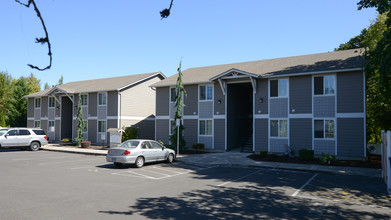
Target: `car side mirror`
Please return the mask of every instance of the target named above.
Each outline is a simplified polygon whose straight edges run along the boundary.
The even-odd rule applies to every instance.
[[[5,137],[6,139],[9,135],[10,134],[5,134]]]

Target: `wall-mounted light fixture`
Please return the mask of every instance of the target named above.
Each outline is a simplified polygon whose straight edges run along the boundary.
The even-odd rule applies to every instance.
[[[259,103],[263,103],[263,98],[260,98],[259,101]]]
[[[223,102],[220,100],[218,100],[217,103],[220,104]]]

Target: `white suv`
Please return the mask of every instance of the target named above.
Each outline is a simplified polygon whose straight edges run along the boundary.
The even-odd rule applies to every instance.
[[[42,129],[38,128],[1,128],[0,131],[0,147],[4,148],[19,147],[26,147],[26,148],[31,150],[32,151],[37,151],[42,146],[48,144],[47,137]]]

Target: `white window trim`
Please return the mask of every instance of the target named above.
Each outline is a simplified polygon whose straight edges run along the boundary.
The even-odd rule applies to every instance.
[[[41,98],[35,98],[34,101],[34,108],[37,109],[41,109],[42,102]],[[36,100],[41,100],[39,101],[40,105],[39,107],[36,107]]]
[[[290,122],[289,118],[273,118],[269,119],[269,138],[274,139],[285,139],[285,140],[289,139],[290,133],[289,128],[290,124],[289,126],[289,120]],[[287,121],[287,137],[280,137],[280,121],[281,121],[283,120]],[[271,121],[278,121],[278,136],[271,136]]]
[[[197,133],[198,131],[198,136],[201,137],[213,137],[214,135],[214,119],[212,118],[202,118],[204,119],[199,119],[198,122],[198,129]],[[211,122],[212,126],[211,131],[212,131],[210,135],[207,134],[200,134],[200,121],[211,121],[212,123]],[[204,132],[206,133],[206,131]]]
[[[39,120],[34,120],[34,128],[41,128],[41,121]],[[36,123],[39,123],[39,126],[36,126]]]
[[[82,98],[82,96],[86,96],[87,98],[87,104],[85,105],[83,105],[83,100],[82,103],[82,107],[87,107],[88,105],[89,98],[88,94],[82,94],[81,93],[80,98]],[[106,98],[106,104],[107,102],[107,96]],[[99,101],[98,99],[98,103],[99,105]],[[99,97],[98,98],[99,100]]]
[[[326,118],[313,118],[313,132],[312,130],[313,135],[313,139],[316,140],[334,140],[335,142],[336,138],[336,119],[334,118],[330,118],[324,117]],[[334,122],[334,138],[327,138],[326,135],[326,125],[325,121],[327,120],[333,120]],[[323,138],[316,138],[315,135],[315,121],[319,121],[323,121]]]
[[[268,98],[271,99],[288,98],[290,94],[289,93],[289,78],[278,78],[279,79],[272,78],[274,79],[269,79],[268,82]],[[278,80],[278,94],[279,92],[279,87],[280,83],[279,82],[280,80],[284,80],[285,79],[287,80],[287,95],[285,96],[280,96],[280,95],[279,93],[277,97],[272,97],[271,94],[271,87],[270,82],[276,80]]]
[[[171,98],[172,89],[174,89],[177,87],[169,87],[169,101],[170,103],[174,103],[177,101],[173,100],[175,101],[172,101]]]
[[[97,120],[97,132],[98,134],[102,133],[106,133],[107,131],[107,120]],[[99,122],[105,122],[106,127],[106,131],[101,132],[100,130],[99,132]]]
[[[214,84],[199,84],[198,87],[198,101],[201,102],[213,102],[214,100]],[[208,100],[209,99],[202,100],[200,99],[201,95],[200,97],[201,86],[211,86],[212,88],[212,99]],[[205,94],[207,98],[207,88],[206,90],[206,94]]]
[[[313,90],[313,96],[316,97],[334,96],[336,96],[337,90],[337,84],[336,80],[337,80],[336,74],[328,74],[324,75],[314,75],[312,76],[313,80],[313,86],[312,84]],[[327,76],[334,76],[334,94],[325,94],[325,89],[326,91],[325,85],[325,81],[324,77]],[[314,78],[316,78],[317,77],[323,77],[323,94],[315,94],[315,83],[314,85],[315,81]]]
[[[98,92],[97,103],[98,101],[98,106],[107,106],[108,100],[108,96],[107,92],[100,92],[99,94]],[[99,99],[99,95],[101,94],[105,94],[106,98],[106,104],[99,104],[100,100]]]

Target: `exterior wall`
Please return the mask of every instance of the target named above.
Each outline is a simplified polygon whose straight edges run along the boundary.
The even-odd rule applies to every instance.
[[[27,105],[28,110],[27,113],[27,117],[30,118],[34,117],[34,98],[28,98],[27,104],[28,106]]]
[[[56,140],[60,140],[61,138],[61,121],[59,120],[55,120],[55,136]]]
[[[358,71],[357,72],[341,73],[337,73],[337,113],[364,113],[364,81],[362,72]]]
[[[164,116],[169,115],[169,87],[159,87],[157,88],[156,89],[156,115],[159,116]]]
[[[184,115],[197,115],[198,113],[198,86],[196,85],[188,85],[184,87],[186,91],[187,95],[187,96],[184,97],[184,105],[185,103],[184,111]]]
[[[310,118],[298,119],[300,118],[291,118],[289,123],[290,144],[290,145],[293,149],[297,151],[304,148],[307,149],[312,149],[312,119]]]
[[[169,120],[167,119],[156,119],[156,123],[155,121],[156,127],[156,135],[155,140],[159,141],[160,139],[163,143],[168,144],[169,142]]]
[[[199,143],[205,144],[204,145],[206,150],[207,149],[213,149],[213,144],[214,140],[213,136],[200,136],[198,137]]]
[[[206,102],[199,102],[199,118],[201,119],[208,119],[213,118],[213,102],[209,101],[204,101]]]
[[[116,91],[111,91],[107,93],[107,116],[118,116],[118,101],[119,97],[118,96],[118,92]],[[116,127],[114,128],[117,128],[117,125],[115,125]]]
[[[214,86],[214,114],[217,115],[225,115],[225,97],[221,89],[221,85],[220,87],[219,83],[215,83]],[[219,103],[220,101],[220,105]]]
[[[150,139],[154,140],[155,138],[155,121],[153,118],[149,118],[145,120],[122,120],[123,126],[124,127],[137,127],[138,129],[138,138],[145,139]],[[111,125],[116,127],[116,124],[114,126],[114,119]],[[115,122],[116,123],[116,119]]]
[[[356,158],[361,159],[363,158],[365,148],[364,143],[364,136],[365,138],[364,129],[365,129],[364,124],[364,118],[339,118],[337,121],[337,131],[338,138],[337,142],[338,146],[337,150],[338,152],[338,157]]]
[[[315,96],[314,99],[314,117],[335,117],[335,96]]]
[[[269,137],[268,130],[268,119],[255,119],[255,146],[254,151],[257,152],[264,151],[268,151],[268,135]]]
[[[184,120],[183,124],[185,128],[184,133],[184,138],[186,142],[186,147],[189,149],[191,149],[192,145],[198,143],[198,121],[197,119],[184,119],[183,122]]]
[[[270,118],[287,118],[288,116],[288,98],[273,98],[269,100],[270,104]]]
[[[88,120],[88,140],[92,142],[93,143],[97,143],[97,120]]]
[[[271,138],[269,139],[270,145],[270,152],[283,153],[285,152],[285,147],[288,143],[288,138],[281,139],[279,138]]]
[[[290,104],[289,113],[294,114],[311,114],[312,112],[312,80],[311,76],[299,76],[297,77],[290,77],[289,82],[289,92],[290,96],[289,103]]]
[[[314,140],[314,154],[319,155],[323,154],[321,153],[330,154],[334,154],[335,156],[335,140],[330,140],[324,139],[326,140]]]
[[[89,93],[88,96],[88,116],[91,117],[96,117],[97,115],[97,103],[98,105],[97,97],[97,93]]]
[[[214,119],[214,145],[213,145],[215,150],[225,150],[225,119]]]
[[[48,97],[42,97],[41,100],[41,117],[48,117]]]
[[[34,121],[32,120],[28,120],[27,123],[27,127],[34,127]]]
[[[257,90],[255,96],[255,114],[268,114],[268,109],[269,101],[268,96],[269,96],[268,80],[266,79],[258,79],[257,82]],[[262,103],[260,103],[260,99],[262,99]]]

